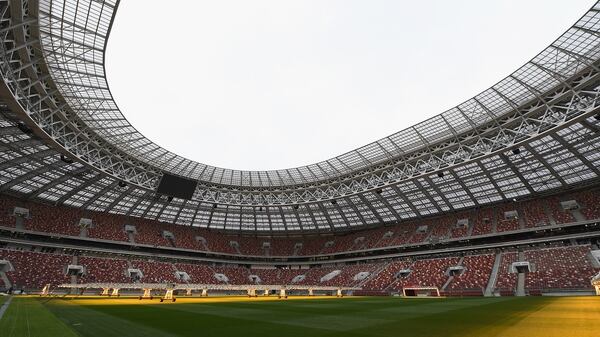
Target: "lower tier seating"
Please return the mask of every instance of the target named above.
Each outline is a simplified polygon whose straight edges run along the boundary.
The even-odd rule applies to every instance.
[[[473,293],[481,296],[488,285],[497,254],[500,258],[494,290],[502,295],[514,295],[517,287],[517,275],[511,267],[516,261],[529,262],[530,271],[525,274],[525,290],[532,294],[551,291],[591,290],[590,278],[599,272],[598,262],[592,254],[590,245],[562,246],[555,245],[536,248],[529,248],[521,252],[474,252],[464,257],[456,256],[421,258],[414,261],[405,258],[362,263],[315,266],[309,269],[275,268],[253,268],[237,265],[221,265],[176,261],[157,261],[140,257],[128,261],[126,257],[114,256],[108,257],[85,255],[74,250],[70,255],[59,253],[44,253],[30,249],[0,249],[0,260],[7,260],[14,270],[6,271],[6,276],[15,289],[39,290],[49,283],[53,287],[59,284],[72,282],[83,283],[132,283],[136,282],[151,283],[171,283],[228,284],[237,285],[246,284],[303,285],[359,287],[366,291],[387,292],[400,292],[407,287],[436,287],[450,295]],[[85,274],[71,277],[67,275],[67,265],[75,263],[84,266]],[[127,273],[128,268],[139,269],[144,275],[140,278],[130,278]],[[181,272],[186,272],[190,280],[180,279]],[[224,274],[227,280],[218,280],[215,274]],[[0,289],[4,285],[0,277]],[[296,279],[301,275],[305,277]]]
[[[530,290],[549,289],[579,289],[589,287],[591,278],[599,271],[589,262],[590,246],[578,246],[576,247],[563,247],[524,251],[525,260],[529,262],[533,271],[526,274],[526,288]]]
[[[23,289],[38,290],[49,284],[52,286],[69,282],[70,278],[66,274],[66,266],[72,262],[72,256],[60,254],[53,254],[19,250],[0,250],[0,259],[9,261],[12,265],[14,270],[7,273],[8,278],[12,284],[14,289]]]
[[[452,279],[446,289],[451,290],[484,291],[488,284],[493,267],[495,258],[495,254],[487,254],[483,255],[477,255],[465,256],[461,264],[464,268],[463,272]]]
[[[128,268],[127,261],[122,259],[102,258],[82,256],[78,260],[78,264],[82,265],[87,272],[79,279],[81,284],[82,283],[111,282],[122,283],[132,282],[132,278],[128,277],[126,272]]]
[[[410,272],[407,276],[398,278],[390,287],[390,289],[401,291],[406,287],[417,287],[421,286],[425,287],[438,287],[440,290],[448,279],[448,275],[447,272],[449,267],[457,265],[459,261],[459,257],[449,257],[447,258],[427,259],[417,260],[410,268]]]
[[[502,294],[506,294],[513,295],[516,289],[517,281],[517,275],[511,271],[511,267],[514,262],[518,261],[518,252],[506,252],[501,254],[501,259],[500,264],[497,275],[495,289]]]

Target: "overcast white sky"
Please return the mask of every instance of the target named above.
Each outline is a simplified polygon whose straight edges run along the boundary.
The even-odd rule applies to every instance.
[[[111,90],[124,115],[138,130],[163,147],[197,161],[226,168],[259,170],[295,167],[327,159],[386,136],[448,109],[492,85],[541,51],[579,18],[594,2],[590,0],[452,0],[419,1],[381,0],[169,0],[166,7],[162,1],[127,0],[121,1],[108,46],[106,67]]]

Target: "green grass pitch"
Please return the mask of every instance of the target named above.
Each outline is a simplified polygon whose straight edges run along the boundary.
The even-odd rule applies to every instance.
[[[161,303],[157,300],[89,298],[55,298],[15,297],[0,322],[0,337],[30,336],[51,337],[87,336],[91,337],[130,336],[221,336],[299,337],[338,336],[360,337],[365,336],[508,336],[512,337],[597,336],[600,331],[600,297],[469,298],[404,299],[391,297],[305,298],[294,298],[279,300],[274,297],[250,299],[239,297],[179,298],[176,303]]]

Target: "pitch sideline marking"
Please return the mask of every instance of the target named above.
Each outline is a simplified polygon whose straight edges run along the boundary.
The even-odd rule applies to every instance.
[[[3,316],[9,305],[12,300],[12,296],[10,296],[6,302],[0,307],[0,318],[1,320]]]

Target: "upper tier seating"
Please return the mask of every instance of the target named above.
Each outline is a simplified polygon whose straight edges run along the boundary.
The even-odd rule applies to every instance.
[[[175,247],[195,250],[206,251],[206,247],[203,246],[200,242],[196,240],[196,236],[203,236],[204,233],[198,232],[198,229],[181,226],[169,226],[167,230],[173,234]]]
[[[30,209],[30,218],[24,220],[25,228],[33,231],[75,236],[80,236],[79,219],[84,218],[92,218],[93,226],[86,231],[89,238],[125,242],[129,242],[128,234],[124,230],[125,225],[134,225],[137,232],[133,237],[136,244],[217,252],[235,255],[280,256],[301,256],[339,253],[350,251],[411,244],[420,244],[437,240],[466,237],[471,230],[473,236],[491,234],[495,228],[497,232],[504,232],[518,229],[522,226],[528,228],[551,224],[552,220],[559,224],[575,221],[573,215],[561,208],[559,201],[575,199],[580,203],[583,216],[589,219],[600,219],[600,197],[597,191],[584,191],[575,194],[486,207],[473,212],[465,212],[362,231],[341,235],[308,236],[295,238],[265,237],[244,237],[236,235],[224,235],[218,232],[190,226],[180,226],[127,216],[87,211],[61,206],[53,206],[27,201],[20,200],[4,195],[0,199],[0,225],[14,227],[16,218],[11,215],[15,206],[24,207]],[[504,220],[504,211],[517,210],[521,220]],[[472,229],[468,227],[456,228],[457,219],[470,219]],[[171,232],[175,238],[169,240],[163,237],[163,231]],[[416,233],[419,226],[428,226],[424,233]],[[263,242],[269,242],[270,248],[263,247]],[[238,243],[239,249],[232,245],[233,240]]]
[[[522,205],[523,213],[525,220],[525,227],[529,228],[549,225],[550,221],[547,216],[544,207],[544,200],[531,200],[533,201],[524,202]]]
[[[415,233],[419,225],[412,223],[407,223],[402,226],[395,226],[393,241],[392,239],[390,246],[395,246],[407,244]]]
[[[136,218],[131,224],[135,225],[137,233],[135,236],[135,242],[138,243],[156,246],[170,247],[172,246],[168,240],[163,237],[163,230],[168,230],[168,227],[164,224],[154,221],[146,221]]]
[[[115,241],[121,241],[125,242],[128,241],[127,233],[124,230],[124,225],[127,221],[127,218],[123,216],[113,215],[105,213],[94,213],[90,215],[93,222],[93,227],[88,229],[87,237],[94,238]]]
[[[451,236],[451,229],[456,223],[456,218],[452,216],[447,216],[449,217],[434,219],[427,224],[431,227],[431,233],[430,237],[439,240],[446,239]]]
[[[580,205],[582,214],[589,220],[596,219],[600,219],[600,193],[597,189],[593,191],[588,191],[577,193],[574,197]]]
[[[243,255],[264,256],[266,255],[263,246],[263,242],[270,242],[270,240],[250,237],[242,238],[240,237],[235,240],[240,244],[240,251]]]
[[[359,236],[351,234],[347,234],[349,235],[335,236],[333,238],[333,245],[327,247],[323,247],[319,253],[322,254],[329,254],[339,252],[344,252],[349,250],[355,243],[354,240]]]
[[[31,218],[25,221],[25,229],[51,233],[56,233],[74,236],[79,236],[80,232],[80,229],[78,225],[79,221],[83,216],[83,212],[77,209],[64,207],[58,208],[36,203],[28,203],[27,208],[29,209]]]
[[[426,221],[422,221],[424,222],[416,223],[414,226],[414,230],[407,243],[411,244],[415,244],[422,243],[428,238],[431,233],[432,229],[432,226]],[[427,226],[425,231],[419,231],[420,226]]]
[[[493,209],[488,208],[486,209],[481,209],[477,211],[477,215],[474,222],[474,226],[472,234],[474,236],[492,233]]]
[[[450,237],[453,238],[457,238],[466,237],[468,234],[469,230],[469,226],[472,226],[470,213],[464,212],[456,215],[455,218],[456,221],[454,221],[451,227],[451,233]],[[469,221],[469,225],[460,227],[456,227],[458,220],[462,219],[468,219]]]
[[[515,209],[516,203],[511,203],[509,204],[499,205],[496,209],[496,214],[497,222],[496,231],[499,232],[513,231],[519,229],[519,222],[518,218],[508,218],[510,219],[505,218],[505,212],[515,211],[519,212]]]
[[[17,206],[17,203],[15,199],[2,195],[0,195],[0,226],[14,227],[16,222],[15,218],[12,214],[15,206]]]
[[[320,253],[324,250],[326,243],[334,240],[334,236],[327,236],[323,237],[307,237],[303,242],[303,246],[301,250],[299,255],[303,256],[312,255],[316,255]]]
[[[557,224],[562,224],[572,222],[575,220],[570,212],[564,210],[560,205],[560,199],[557,197],[552,197],[547,199],[548,203],[547,203],[550,208],[552,215],[554,219]]]
[[[209,231],[204,231],[200,236],[204,237],[207,242],[208,250],[214,252],[219,252],[231,254],[238,254],[232,248],[229,242],[231,237],[221,235],[215,232]]]
[[[300,238],[296,239],[292,239],[280,238],[281,239],[269,240],[271,245],[270,250],[270,256],[290,256],[294,255],[295,247],[296,243],[301,243],[302,239]]]

